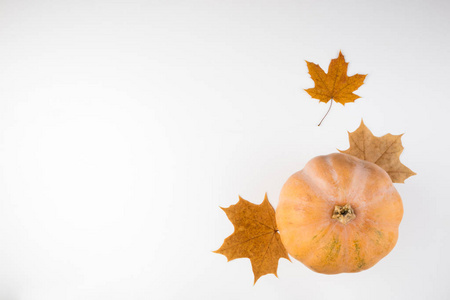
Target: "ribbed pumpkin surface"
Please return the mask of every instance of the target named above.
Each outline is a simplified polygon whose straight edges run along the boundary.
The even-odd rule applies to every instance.
[[[335,153],[314,158],[306,165],[304,169],[292,175],[283,186],[276,211],[276,218],[282,241],[289,253],[295,258],[316,272],[331,274],[346,272],[357,272],[370,268],[393,249],[397,241],[398,235],[398,228],[403,215],[402,201],[389,176],[384,170],[372,163],[344,154]],[[351,207],[351,212],[346,208]]]

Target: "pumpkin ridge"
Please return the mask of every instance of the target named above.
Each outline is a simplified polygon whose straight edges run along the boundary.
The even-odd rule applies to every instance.
[[[348,268],[349,264],[348,263],[349,258],[348,239],[348,227],[346,226],[345,225],[342,233],[341,236],[341,242],[343,246],[343,250],[342,259],[341,259],[343,263],[343,272],[348,272],[349,269]]]
[[[308,173],[309,172],[304,172],[302,171],[300,176],[302,175],[304,176],[306,180],[305,181],[306,183],[311,189],[317,191],[315,192],[321,195],[320,199],[324,200],[330,204],[333,204],[334,202],[330,200],[329,199],[323,192],[321,188],[319,188],[312,178]]]
[[[326,231],[322,236],[322,237],[318,239],[317,238],[315,242],[310,242],[309,254],[303,259],[306,262],[318,251],[324,247],[320,247],[320,242],[326,238],[330,233],[330,232],[334,231],[334,227],[335,228],[337,223],[330,227],[326,227]],[[315,244],[315,246],[312,246],[312,244]]]
[[[358,207],[358,209],[364,209],[377,204],[385,198],[381,196],[385,196],[389,194],[387,193],[394,192],[395,194],[396,190],[394,186],[390,186],[388,190],[382,191],[381,193],[375,194],[372,198],[372,199],[376,199],[376,201],[373,201],[367,202],[361,206]]]
[[[374,224],[372,225],[377,225],[381,226],[386,225],[396,225],[398,222],[394,220],[390,221],[384,220],[380,220],[376,219],[368,218],[364,221]]]
[[[363,165],[359,164],[358,164],[354,167],[353,171],[353,175],[351,179],[351,181],[349,185],[349,192],[352,192],[347,198],[349,202],[353,202],[355,198],[359,195],[364,192],[365,188],[367,185],[368,177],[369,177],[367,172]],[[356,189],[354,187],[356,186],[360,186],[360,188]]]
[[[334,164],[332,158],[331,160],[331,156],[326,156],[325,159],[325,161],[329,167],[329,173],[330,173],[333,180],[334,180],[333,184],[336,188],[336,194],[337,194],[339,199],[342,199],[342,189],[339,188],[340,184],[339,175],[336,171],[336,167]]]

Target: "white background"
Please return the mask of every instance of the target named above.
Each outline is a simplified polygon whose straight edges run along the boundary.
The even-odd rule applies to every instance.
[[[0,1],[0,300],[119,299],[450,299],[450,257],[449,151],[450,83],[450,1],[105,1]],[[419,174],[396,186],[403,198],[405,211],[396,248],[372,269],[356,274],[326,275],[314,273],[297,261],[279,260],[278,279],[272,275],[262,277],[254,287],[249,259],[240,259],[227,263],[224,256],[212,253],[234,229],[219,206],[226,207],[237,202],[239,196],[259,204],[266,193],[275,208],[283,182],[313,157],[348,148],[347,132],[357,129],[362,118],[375,135],[404,133],[402,162]],[[364,85],[355,93],[363,98],[345,106],[335,104],[322,126],[316,127],[329,106],[311,98],[303,89],[313,87],[304,59],[318,63],[325,69],[341,49],[349,63],[349,74],[368,74]]]

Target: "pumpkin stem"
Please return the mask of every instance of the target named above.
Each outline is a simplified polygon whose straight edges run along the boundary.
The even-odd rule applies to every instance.
[[[356,215],[350,204],[346,204],[343,206],[336,205],[334,211],[332,215],[332,219],[336,219],[344,225],[356,218]]]

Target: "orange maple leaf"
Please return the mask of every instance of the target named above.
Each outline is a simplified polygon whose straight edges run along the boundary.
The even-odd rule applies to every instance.
[[[309,72],[315,84],[315,88],[304,89],[312,98],[319,99],[320,102],[324,102],[326,103],[333,100],[344,105],[347,103],[352,102],[361,97],[353,93],[353,91],[357,90],[364,82],[366,75],[356,74],[350,77],[347,76],[347,72],[348,64],[345,60],[343,55],[340,51],[338,58],[332,59],[328,69],[328,73],[325,73],[323,69],[317,64],[306,61]],[[330,107],[327,114],[331,108],[332,101]]]
[[[263,202],[259,205],[253,204],[246,200],[240,197],[238,203],[227,208],[222,208],[231,222],[233,223],[235,229],[233,234],[226,238],[222,246],[214,252],[225,255],[229,261],[239,258],[249,258],[251,262],[252,268],[254,275],[254,284],[263,275],[271,273],[277,276],[278,259],[283,258],[290,260],[287,252],[281,241],[276,222],[274,209],[269,202],[266,194]]]

